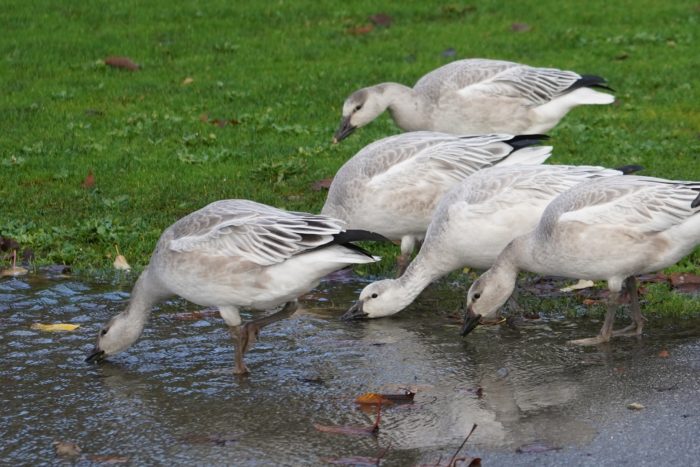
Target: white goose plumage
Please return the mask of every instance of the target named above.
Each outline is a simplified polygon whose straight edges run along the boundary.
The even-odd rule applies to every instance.
[[[410,132],[382,139],[365,147],[339,169],[332,182],[321,214],[345,220],[348,228],[369,230],[401,243],[400,264],[405,265],[417,242],[423,238],[434,209],[442,195],[452,186],[483,168],[494,166],[541,164],[551,155],[551,146],[526,147],[540,142],[545,137],[538,135],[513,136],[509,135],[488,135],[464,137],[432,132]]]
[[[531,232],[513,240],[499,256],[492,268],[471,285],[467,298],[467,331],[471,330],[481,316],[492,317],[512,292],[518,270],[525,270],[537,273],[574,278],[607,281],[610,292],[605,322],[597,337],[572,342],[585,345],[602,343],[617,335],[641,335],[643,322],[637,297],[636,275],[656,271],[674,264],[692,251],[700,242],[700,182],[684,182],[637,176],[626,176],[599,180],[577,186],[557,198],[548,206],[536,228]],[[612,331],[616,306],[623,292],[623,285],[630,296],[633,324],[620,331]]]
[[[441,199],[428,228],[424,243],[416,257],[400,278],[383,280],[370,284],[361,292],[358,302],[343,315],[347,319],[384,317],[397,313],[407,306],[432,282],[452,271],[466,267],[485,269],[491,266],[505,246],[514,238],[531,230],[535,227],[549,202],[565,191],[579,184],[601,178],[617,177],[624,172],[600,167],[544,165],[516,167],[493,167],[482,170],[456,185]]]
[[[464,59],[447,64],[423,76],[412,88],[396,83],[384,83],[358,90],[348,97],[343,106],[341,123],[334,137],[334,142],[340,141],[358,128],[368,124],[387,109],[398,126],[405,131],[431,130],[455,134],[509,133],[516,134],[544,133],[552,128],[575,106],[589,104],[611,104],[615,96],[597,91],[591,88],[608,89],[604,78],[551,68],[538,68],[506,61],[483,59]]]
[[[230,329],[234,339],[236,374],[248,372],[242,357],[262,326],[291,314],[296,307],[296,298],[315,287],[325,275],[352,264],[370,263],[378,260],[348,241],[379,238],[368,232],[346,231],[342,221],[326,216],[286,211],[248,200],[222,200],[210,204],[180,219],[163,232],[152,255],[150,262],[135,283],[127,309],[110,320],[101,330],[93,353],[87,358],[91,362],[122,351],[132,345],[141,334],[153,306],[168,297],[177,295],[202,306],[215,306]],[[285,303],[284,309],[275,315],[253,321],[241,327],[240,308],[267,309]]]

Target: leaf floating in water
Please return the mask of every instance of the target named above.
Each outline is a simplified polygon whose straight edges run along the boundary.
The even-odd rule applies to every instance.
[[[381,418],[381,403],[377,407],[377,416],[374,424],[370,426],[332,426],[328,425],[314,424],[315,429],[322,432],[357,436],[376,435],[379,430],[379,426]]]
[[[658,355],[661,358],[669,358],[670,355],[668,351],[668,350],[663,349],[665,350],[661,350]]]
[[[42,331],[51,332],[72,331],[80,327],[80,325],[74,324],[62,323],[50,324],[34,323],[31,325],[31,329]]]
[[[12,266],[12,267],[5,269],[1,270],[0,272],[0,276],[7,276],[14,277],[18,276],[25,275],[29,272],[28,271],[27,269],[20,266]]]
[[[191,433],[179,439],[190,444],[208,444],[220,446],[225,446],[238,441],[241,435],[234,433],[216,433],[204,435],[196,433]]]
[[[646,407],[645,406],[639,403],[635,402],[628,404],[627,408],[631,410],[642,410]]]
[[[367,393],[358,396],[355,401],[358,404],[364,404],[371,405],[393,403],[408,403],[413,402],[415,393],[409,390],[405,390],[403,393],[397,394],[391,394]]]
[[[140,69],[140,66],[127,57],[119,56],[110,56],[105,59],[105,64],[112,67],[126,69],[132,71],[136,71]]]
[[[93,462],[99,463],[110,464],[121,464],[129,462],[129,457],[124,456],[110,455],[88,455],[87,459]]]
[[[516,449],[516,453],[539,453],[557,450],[559,450],[562,448],[552,446],[542,441],[537,441],[530,443],[526,444]]]
[[[72,442],[58,441],[54,441],[53,444],[57,456],[64,457],[72,457],[77,456],[82,452],[81,448],[77,444]]]

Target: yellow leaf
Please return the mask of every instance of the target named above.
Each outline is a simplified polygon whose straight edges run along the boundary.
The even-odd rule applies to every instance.
[[[194,81],[195,80],[191,77],[187,77],[182,81],[182,85],[188,85],[193,83]]]
[[[78,328],[80,326],[76,324],[59,323],[53,324],[49,324],[35,323],[31,325],[31,329],[42,331],[52,332],[61,331],[72,331]]]
[[[126,259],[123,255],[117,255],[113,264],[114,268],[118,270],[130,270],[131,268]]]
[[[361,395],[356,398],[355,402],[359,404],[383,404],[389,401],[380,394],[374,393],[366,393]]]

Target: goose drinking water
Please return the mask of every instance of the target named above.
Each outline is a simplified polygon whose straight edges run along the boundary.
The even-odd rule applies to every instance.
[[[350,265],[375,262],[379,259],[349,242],[357,240],[386,240],[378,235],[367,231],[345,230],[343,221],[326,216],[286,211],[248,200],[221,200],[213,203],[180,219],[162,233],[149,262],[134,286],[127,309],[115,316],[100,330],[94,350],[86,361],[96,361],[127,349],[140,337],[153,306],[166,298],[177,295],[199,305],[217,307],[232,335],[235,352],[235,374],[244,374],[249,372],[242,358],[256,338],[261,327],[290,315],[296,308],[297,298],[317,285],[323,276]],[[284,303],[283,309],[273,315],[254,320],[241,326],[240,308],[268,309]]]
[[[462,334],[467,334],[477,325],[482,317],[492,318],[512,293],[518,271],[524,270],[540,274],[592,280],[606,280],[610,292],[604,324],[596,337],[570,341],[575,344],[592,345],[607,342],[614,336],[641,335],[644,326],[637,294],[636,275],[658,271],[674,264],[687,255],[700,243],[700,182],[684,182],[638,176],[626,176],[601,179],[577,186],[559,196],[547,206],[536,228],[532,231],[513,240],[498,257],[493,266],[471,285],[467,295],[467,313]],[[630,297],[631,325],[619,331],[613,330],[614,315],[619,301],[623,295],[623,287]]]
[[[544,133],[550,130],[575,106],[590,104],[611,104],[615,96],[592,89],[596,88],[609,90],[605,79],[592,75],[581,75],[575,72],[549,68],[541,68],[505,61],[485,59],[464,59],[447,64],[421,77],[413,88],[401,84],[388,82],[361,89],[351,94],[344,102],[341,123],[333,138],[334,144],[350,135],[354,130],[369,123],[388,109],[395,123],[404,131],[430,130],[454,134],[473,134],[500,133],[521,134]]]

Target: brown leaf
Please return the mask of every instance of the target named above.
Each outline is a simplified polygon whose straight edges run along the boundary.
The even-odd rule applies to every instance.
[[[365,35],[373,31],[374,27],[372,24],[367,24],[359,26],[358,26],[346,29],[346,33],[348,34],[356,36]]]
[[[665,350],[661,350],[658,355],[661,358],[669,358],[670,356],[668,350],[664,349]]]
[[[678,287],[682,285],[687,285],[691,284],[700,286],[700,275],[698,275],[687,273],[672,273],[669,277],[670,282],[673,287]]]
[[[531,30],[531,28],[528,24],[519,22],[516,22],[511,24],[511,31],[518,32],[526,32]]]
[[[388,27],[392,25],[393,19],[391,16],[385,13],[378,13],[369,17],[369,19],[375,26],[382,27]]]
[[[202,113],[201,115],[200,113],[199,120],[202,122],[206,123],[209,121],[209,117],[207,113]]]
[[[112,67],[126,69],[132,71],[136,71],[140,69],[140,66],[127,57],[119,56],[110,56],[105,59],[105,64]]]
[[[413,402],[415,393],[409,390],[405,390],[403,393],[397,394],[391,394],[367,393],[358,396],[355,401],[358,404],[366,404],[371,405],[391,403],[408,403]]]
[[[72,457],[77,456],[81,453],[82,449],[75,443],[71,442],[59,441],[55,441],[51,444],[53,444],[57,456],[66,457]]]
[[[329,189],[332,183],[333,179],[333,177],[329,178],[327,178],[318,180],[312,183],[311,187],[313,191],[320,191],[324,189]]]
[[[339,434],[360,436],[371,435],[376,435],[379,430],[379,425],[381,418],[381,404],[377,404],[377,416],[374,424],[370,426],[332,426],[328,425],[314,424],[315,429],[322,432]]]
[[[516,453],[539,453],[557,450],[559,450],[562,448],[552,446],[542,441],[536,441],[521,446],[516,449]]]
[[[88,173],[85,178],[81,186],[86,189],[88,189],[94,187],[95,183],[95,177],[93,172],[92,169],[89,169]]]
[[[583,305],[589,306],[597,304],[601,302],[602,301],[598,300],[586,298],[582,301]]]
[[[87,459],[93,462],[103,463],[108,464],[120,464],[129,462],[129,457],[124,456],[110,455],[88,455]]]

